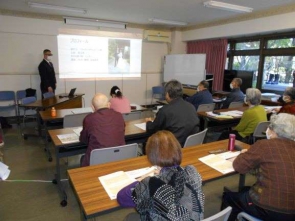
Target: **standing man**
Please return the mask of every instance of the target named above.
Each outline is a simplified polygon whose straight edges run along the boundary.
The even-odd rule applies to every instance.
[[[147,118],[146,129],[148,133],[154,133],[160,130],[167,130],[173,133],[181,145],[183,146],[188,136],[198,132],[199,130],[199,119],[197,115],[196,111],[193,105],[183,100],[182,96],[183,94],[183,89],[181,83],[176,80],[172,80],[165,84],[165,97],[168,104],[163,106],[158,112],[153,122],[151,118]]]
[[[56,88],[56,80],[55,73],[53,65],[51,61],[52,55],[51,51],[49,49],[45,49],[43,52],[43,55],[44,57],[42,61],[39,65],[38,67],[39,73],[41,80],[40,86],[42,95],[42,99],[43,98],[43,94],[47,92],[54,92]]]
[[[90,161],[90,157],[91,151],[95,149],[125,145],[125,123],[122,114],[111,109],[110,108],[110,104],[105,94],[97,93],[92,100],[92,107],[94,112],[88,115],[84,118],[83,125],[83,129],[80,134],[80,141],[87,144],[87,148],[85,156],[81,160],[81,166],[89,166]]]
[[[213,103],[213,100],[212,95],[208,89],[209,88],[209,84],[205,79],[198,84],[197,93],[190,97],[186,98],[187,99],[185,100],[194,105],[195,109],[198,110],[199,105],[204,104],[209,104]]]
[[[244,97],[245,97],[244,93],[240,90],[240,86],[242,85],[242,79],[240,78],[234,78],[231,83],[230,86],[231,90],[230,94],[228,94],[226,99],[223,103],[221,108],[225,109],[228,108],[231,102],[244,102]]]

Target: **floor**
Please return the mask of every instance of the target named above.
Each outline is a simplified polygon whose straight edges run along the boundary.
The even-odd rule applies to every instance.
[[[55,171],[55,161],[54,156],[52,162],[47,161],[43,146],[43,141],[39,138],[30,138],[24,141],[21,135],[22,129],[18,126],[15,123],[11,129],[3,129],[4,138],[5,144],[0,151],[4,152],[4,163],[8,165],[11,171],[8,180],[0,182],[0,221],[15,221],[19,220],[26,221],[76,221],[81,220],[80,209],[76,198],[67,180],[64,183],[68,196],[68,204],[65,208],[60,206],[60,199],[56,185],[52,181]],[[206,198],[205,203],[205,217],[211,216],[219,211],[223,186],[225,185],[233,189],[237,189],[238,181],[238,175],[234,175],[229,177],[210,182],[204,185],[203,188]],[[131,209],[121,209],[119,210],[96,218],[96,220],[104,221],[115,220],[123,220],[125,216],[133,210]],[[67,166],[66,161],[62,162],[63,178],[67,179],[66,170],[75,167],[79,166],[79,157],[71,157]],[[216,140],[218,133],[209,132],[206,142]],[[255,178],[248,174],[245,182],[249,185],[253,184]],[[54,151],[52,145],[50,150]]]

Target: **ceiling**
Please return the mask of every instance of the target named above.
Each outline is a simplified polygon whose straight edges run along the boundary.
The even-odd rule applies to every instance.
[[[24,12],[29,13],[34,13],[50,15],[67,16],[102,19],[107,20],[120,21],[134,24],[145,25],[150,25],[149,19],[154,18],[177,21],[190,23],[188,25],[196,25],[230,18],[241,15],[240,13],[204,7],[203,2],[207,0],[31,0],[29,1],[60,6],[65,6],[79,8],[88,10],[86,14],[81,14],[44,9],[30,8],[27,3],[29,0],[0,0],[0,9]],[[295,3],[295,0],[217,0],[229,3],[254,8],[254,12],[263,11],[290,4]]]

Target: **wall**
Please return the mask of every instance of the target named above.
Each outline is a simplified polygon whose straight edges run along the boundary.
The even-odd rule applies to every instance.
[[[244,21],[232,23],[210,27],[191,30],[185,31],[182,34],[182,41],[188,41],[204,39],[210,39],[228,37],[242,36],[255,35],[262,33],[266,33],[279,32],[291,30],[295,28],[294,20],[295,12],[288,13],[255,19]]]
[[[58,71],[57,40],[57,36],[61,30],[68,29],[85,29],[85,27],[70,26],[66,25],[61,21],[7,16],[0,15],[0,46],[1,50],[0,57],[0,90],[22,90],[30,87],[37,89],[38,98],[41,97],[40,86],[40,78],[38,72],[38,66],[43,58],[42,52],[46,48],[50,49],[53,54],[53,63],[56,69],[57,87],[56,94],[69,92],[72,87],[77,87],[77,93],[85,93],[85,105],[90,106],[91,99],[95,93],[100,92],[104,93],[108,95],[110,88],[114,85],[121,87],[125,96],[129,98],[132,103],[145,104],[151,102],[151,86],[161,85],[162,79],[163,59],[164,55],[168,54],[168,49],[167,44],[159,43],[143,42],[142,59],[142,78],[135,80],[120,80],[106,81],[81,79],[77,80],[71,79],[60,79]],[[137,34],[142,34],[142,29],[128,29],[125,31]],[[87,27],[86,29],[92,31],[97,31],[97,28],[93,28]],[[115,31],[106,29],[106,31]]]

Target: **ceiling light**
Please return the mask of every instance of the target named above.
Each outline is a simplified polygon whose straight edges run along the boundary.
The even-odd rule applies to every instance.
[[[60,6],[54,5],[44,4],[33,2],[28,2],[29,7],[35,8],[46,9],[53,10],[57,10],[61,11],[70,12],[86,14],[87,12],[87,10],[83,9],[76,8],[70,7]]]
[[[226,3],[222,2],[214,1],[208,1],[203,3],[204,6],[207,7],[215,8],[225,10],[237,12],[242,12],[251,13],[253,10],[253,8],[247,7],[231,4]]]
[[[172,25],[183,26],[188,25],[188,23],[184,22],[173,21],[169,20],[165,20],[161,19],[152,18],[148,20],[150,21],[150,22],[162,24]]]
[[[70,17],[64,17],[64,20],[65,24],[72,25],[92,26],[97,27],[118,28],[116,29],[126,29],[127,23],[112,21],[101,20],[95,19],[78,18]]]

